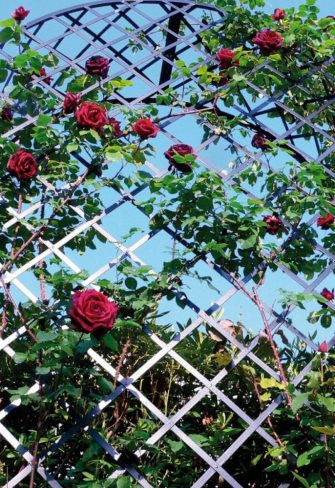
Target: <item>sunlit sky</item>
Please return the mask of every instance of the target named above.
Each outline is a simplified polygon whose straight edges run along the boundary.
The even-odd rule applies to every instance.
[[[9,18],[12,12],[16,8],[21,5],[30,10],[30,17],[26,20],[32,20],[54,11],[76,5],[84,4],[83,0],[62,0],[52,1],[30,0],[9,0],[0,2],[0,18]],[[268,1],[266,9],[270,11],[277,7],[282,8],[295,7],[304,2],[301,0],[279,0],[277,1]],[[320,16],[334,15],[335,11],[335,3],[328,0],[317,0],[316,5],[320,10]]]

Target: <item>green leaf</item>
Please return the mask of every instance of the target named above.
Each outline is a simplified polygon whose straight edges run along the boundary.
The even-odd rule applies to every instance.
[[[44,114],[40,114],[36,122],[36,125],[39,126],[46,127],[50,125],[52,121],[52,117],[48,115]]]
[[[327,427],[311,426],[313,430],[314,430],[323,434],[330,435],[335,435],[335,427]]]
[[[125,281],[125,285],[128,286],[126,287],[132,290],[136,290],[137,286],[137,280],[131,277],[127,277]]]
[[[176,453],[181,450],[184,446],[183,442],[181,441],[176,441],[168,439],[166,441],[169,445],[173,453]]]
[[[56,337],[56,335],[54,333],[50,332],[45,332],[41,331],[37,333],[37,337],[40,342],[46,342],[54,340]]]
[[[1,20],[0,22],[0,26],[3,27],[13,27],[16,23],[15,19],[11,18],[9,19]]]
[[[294,396],[291,407],[294,414],[302,407],[307,399],[308,399],[309,393],[302,393]]]
[[[111,333],[110,331],[109,333],[105,334],[103,338],[103,342],[105,346],[114,351],[118,353],[119,351],[119,345],[118,343]]]
[[[257,236],[254,234],[251,235],[251,236],[244,240],[240,239],[239,241],[239,245],[240,243],[242,249],[248,249],[254,247],[257,241]]]
[[[320,446],[316,446],[310,450],[300,455],[297,460],[297,467],[308,465],[323,454],[325,450],[324,446],[318,445]]]
[[[16,352],[14,358],[13,358],[15,363],[18,364],[20,364],[24,362],[27,358],[27,354],[25,353]]]
[[[329,328],[331,325],[332,321],[332,317],[329,315],[323,315],[321,318],[321,325],[325,328]]]
[[[13,31],[10,27],[6,27],[6,28],[0,31],[0,43],[5,43],[10,39],[11,39],[13,35]]]
[[[310,486],[307,480],[301,476],[294,472],[292,472],[293,476],[299,481],[300,481],[302,485],[306,488],[310,488]]]
[[[275,388],[283,390],[285,390],[285,385],[282,383],[277,382],[274,378],[262,378],[260,382],[260,386],[264,389],[271,388]]]
[[[49,367],[37,367],[36,370],[37,374],[44,375],[44,374],[48,374],[51,370],[51,368]]]
[[[320,404],[324,406],[327,410],[331,412],[335,412],[335,398],[325,397],[318,395],[317,400]]]
[[[116,488],[131,488],[131,478],[127,476],[127,477],[122,476],[121,478],[118,478],[116,486],[118,487]]]

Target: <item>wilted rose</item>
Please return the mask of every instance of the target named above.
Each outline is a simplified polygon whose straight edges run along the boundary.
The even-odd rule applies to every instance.
[[[251,143],[253,147],[262,149],[266,149],[268,146],[268,141],[264,134],[260,133],[256,133],[253,137]]]

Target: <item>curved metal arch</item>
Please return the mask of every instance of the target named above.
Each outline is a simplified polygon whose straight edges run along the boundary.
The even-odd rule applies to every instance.
[[[88,2],[56,11],[51,14],[47,14],[36,19],[26,24],[25,26],[28,30],[38,24],[45,22],[55,17],[69,13],[77,12],[86,8],[87,7],[101,7],[113,5],[125,5],[126,2],[123,0],[111,0],[107,1],[103,0],[99,0],[92,2]],[[219,11],[225,16],[227,15],[224,10],[207,3],[197,3],[191,0],[168,0],[164,1],[146,0],[128,0],[127,3],[142,4],[161,4],[165,6],[169,5],[172,6],[189,5],[195,8],[203,8],[214,11]]]

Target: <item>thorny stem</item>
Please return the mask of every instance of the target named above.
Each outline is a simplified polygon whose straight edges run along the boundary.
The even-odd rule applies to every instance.
[[[59,210],[56,207],[48,219],[48,222],[42,224],[40,228],[34,232],[31,236],[19,249],[4,266],[0,269],[0,276],[1,276],[10,269],[13,265],[15,261],[28,246],[34,241],[41,236],[48,226],[51,221],[57,214]],[[92,166],[86,170],[76,181],[72,186],[68,194],[62,201],[60,204],[61,207],[64,207],[72,197],[74,192],[78,187],[85,179],[92,169]]]
[[[2,324],[0,330],[0,337],[2,337],[4,331],[7,325],[7,319],[8,297],[6,293],[5,293],[3,309],[2,314]],[[19,229],[20,226],[18,222],[15,228],[13,238],[11,249],[11,255],[10,253],[11,259],[13,255],[14,255],[16,242],[17,240]],[[18,214],[20,214],[22,210],[22,200],[23,202],[21,187],[20,189],[18,199]],[[9,290],[9,285],[8,288]]]
[[[284,446],[283,442],[282,441],[279,436],[275,430],[270,417],[267,417],[267,422],[272,431],[272,433],[279,445],[279,446],[283,448]],[[255,376],[253,379],[253,383],[256,395],[261,406],[262,402],[262,401],[258,386]]]

